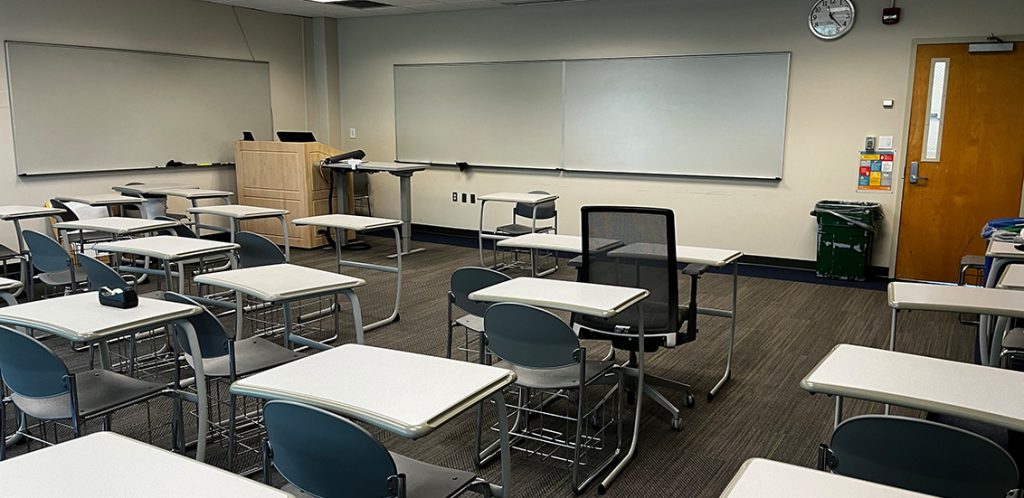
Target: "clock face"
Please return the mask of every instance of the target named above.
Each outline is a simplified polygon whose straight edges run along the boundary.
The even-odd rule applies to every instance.
[[[808,19],[809,26],[812,32],[821,39],[830,40],[838,38],[844,35],[852,28],[855,18],[854,6],[851,0],[817,0],[811,8]]]

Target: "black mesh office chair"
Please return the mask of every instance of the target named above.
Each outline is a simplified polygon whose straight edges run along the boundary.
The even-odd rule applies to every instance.
[[[690,275],[690,300],[687,306],[679,306],[678,272],[676,258],[674,213],[670,209],[609,206],[584,206],[582,210],[583,256],[578,278],[583,282],[641,288],[648,290],[651,294],[642,302],[645,330],[644,344],[638,344],[639,315],[635,306],[609,319],[578,315],[573,316],[573,323],[578,326],[581,338],[610,340],[614,348],[629,351],[629,361],[622,366],[625,375],[635,386],[639,373],[637,355],[663,348],[672,348],[695,339],[697,334],[696,311],[697,278],[706,268],[691,266],[684,271]],[[679,411],[655,386],[680,392],[684,395],[684,406],[693,407],[694,399],[688,384],[644,374],[643,386],[636,386],[636,392],[648,396],[670,412],[672,428],[679,431],[682,427]]]

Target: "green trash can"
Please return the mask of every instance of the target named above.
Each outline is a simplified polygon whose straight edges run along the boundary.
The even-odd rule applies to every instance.
[[[867,270],[870,264],[873,241],[882,216],[880,203],[871,202],[823,200],[816,203],[811,215],[816,217],[818,226],[817,239],[817,257],[816,270],[817,276],[831,279],[862,281],[866,279]]]

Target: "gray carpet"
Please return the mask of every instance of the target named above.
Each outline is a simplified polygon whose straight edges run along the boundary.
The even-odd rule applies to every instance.
[[[703,397],[723,373],[729,320],[702,316],[697,341],[649,356],[649,373],[693,384],[697,395],[697,407],[683,410],[683,431],[671,431],[667,414],[649,402],[645,405],[639,451],[634,461],[609,490],[608,496],[718,496],[746,458],[763,457],[806,466],[813,466],[816,445],[826,441],[831,428],[832,402],[824,397],[813,397],[798,387],[799,380],[838,342],[883,347],[888,343],[889,315],[884,292],[836,286],[740,277],[739,314],[732,380],[712,403]],[[419,243],[428,250],[405,258],[401,321],[367,333],[368,344],[439,356],[444,354],[448,279],[456,267],[479,265],[475,249]],[[954,315],[914,311],[901,317],[898,350],[965,361],[969,360],[973,329],[959,324]],[[425,439],[410,442],[376,429],[371,432],[391,450],[435,464],[473,470],[474,415],[469,412]],[[572,497],[566,468],[557,463],[513,452],[514,495],[529,497]],[[395,287],[391,276],[347,269],[346,273],[366,277],[370,285],[359,291],[367,323],[387,315]],[[700,282],[700,306],[728,308],[731,294],[731,276],[709,273]],[[115,414],[113,430],[145,440],[146,410],[137,407]],[[333,251],[293,249],[293,263],[333,270]],[[345,254],[357,261],[390,262],[382,257],[394,250],[387,239],[368,237],[374,248]],[[84,368],[89,354],[73,351],[59,339],[51,338],[44,342],[64,357],[72,370]],[[150,407],[154,424],[167,424],[170,402],[156,401]],[[858,402],[848,402],[847,416],[881,410],[880,406]],[[222,445],[211,444],[209,462],[220,466],[227,463]],[[354,340],[348,313],[341,316],[340,341]],[[154,435],[153,444],[169,447],[168,429],[162,426]],[[497,480],[499,471],[496,464],[479,471],[485,478]],[[549,278],[572,279],[575,273],[565,267]],[[22,454],[27,446],[21,443],[8,454]],[[588,343],[593,352],[604,353],[604,347]],[[584,494],[596,496],[596,485]],[[99,431],[98,422],[88,428]]]

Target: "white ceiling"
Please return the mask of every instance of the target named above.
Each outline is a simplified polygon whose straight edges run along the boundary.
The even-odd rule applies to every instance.
[[[321,3],[310,0],[205,0],[211,2],[272,12],[309,17],[333,17],[338,18],[409,14],[491,8],[521,8],[536,4],[555,1],[568,2],[588,1],[586,0],[374,0],[392,6],[361,10],[344,6]],[[517,3],[526,5],[508,5]]]

